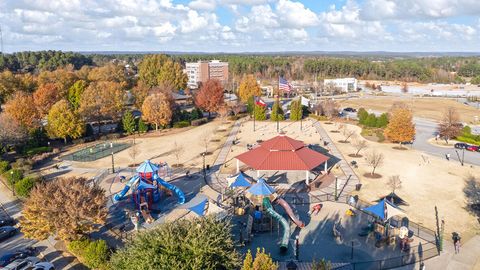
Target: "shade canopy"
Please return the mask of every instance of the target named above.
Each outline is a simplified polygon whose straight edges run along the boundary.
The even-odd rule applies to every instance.
[[[394,216],[400,215],[404,215],[404,213],[393,204],[388,201],[384,199],[377,203],[378,204],[362,209],[365,211],[373,214],[383,220],[387,220]]]
[[[190,210],[195,213],[199,216],[204,216],[205,214],[205,207],[209,199],[205,198],[204,199],[199,202],[199,203],[192,206],[188,208]]]
[[[389,202],[393,203],[395,205],[404,205],[408,206],[409,204],[395,193],[393,192],[391,192],[391,193],[385,196],[384,196],[377,200],[377,202],[379,202],[384,199],[385,199]]]
[[[247,191],[249,193],[253,195],[262,196],[268,196],[274,193],[275,193],[275,189],[266,183],[264,179],[260,178],[257,183],[251,186]]]
[[[317,167],[329,159],[330,158],[318,152],[308,148],[302,141],[295,140],[285,135],[279,135],[260,144],[260,146],[239,155],[236,158],[253,169],[258,170],[289,170],[296,171],[298,170],[309,171]]]
[[[156,165],[150,162],[150,160],[147,160],[141,164],[136,170],[137,173],[150,173],[157,172],[159,169],[160,168]]]
[[[241,172],[240,173],[233,177],[233,182],[228,186],[231,188],[245,187],[249,187],[251,186],[250,182],[246,179],[245,175]]]

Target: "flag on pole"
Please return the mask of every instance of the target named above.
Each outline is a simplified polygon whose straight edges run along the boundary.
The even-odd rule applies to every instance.
[[[260,97],[256,97],[255,104],[259,106],[265,107],[267,105]]]
[[[287,80],[282,77],[280,77],[279,80],[279,90],[286,91],[286,92],[290,92],[292,90],[292,86]]]

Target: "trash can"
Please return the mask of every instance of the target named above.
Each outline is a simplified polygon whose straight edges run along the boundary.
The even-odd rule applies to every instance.
[[[360,184],[356,184],[355,187],[356,191],[360,191],[362,184],[358,183]]]

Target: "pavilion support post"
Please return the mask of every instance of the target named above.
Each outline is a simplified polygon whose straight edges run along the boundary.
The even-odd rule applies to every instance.
[[[260,175],[260,171],[259,170],[255,171],[257,172],[257,177],[258,179]]]
[[[236,163],[236,173],[239,173],[239,161],[237,158]]]
[[[324,166],[325,173],[327,173],[328,165],[327,166],[327,161],[325,161]],[[237,161],[238,163],[238,160]]]
[[[309,172],[307,169],[306,174],[306,184],[309,185]]]

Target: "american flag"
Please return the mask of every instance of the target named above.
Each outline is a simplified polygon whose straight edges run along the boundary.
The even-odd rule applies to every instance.
[[[292,90],[292,86],[287,80],[282,77],[280,77],[279,80],[279,90],[286,91],[286,92],[290,92]]]
[[[255,97],[255,101],[256,105],[264,107],[267,105],[260,97]]]

